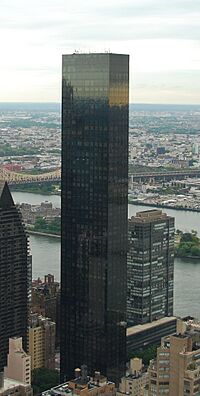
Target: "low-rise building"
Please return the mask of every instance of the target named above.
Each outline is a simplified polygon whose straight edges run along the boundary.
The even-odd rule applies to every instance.
[[[119,388],[116,394],[116,396],[122,396],[126,395],[135,396],[144,396],[145,394],[145,388],[147,385],[148,377],[147,373],[143,368],[142,359],[136,358],[130,360],[130,365],[128,370],[126,374],[126,376],[122,377],[121,381],[119,385]]]
[[[61,213],[61,209],[59,208],[54,208],[52,202],[44,201],[46,202],[43,202],[39,205],[33,205],[26,203],[21,203],[19,206],[20,211],[21,211],[24,222],[28,224],[35,224],[36,221],[38,217],[40,217],[44,218],[48,221],[52,221],[52,220],[60,218]]]
[[[103,375],[99,372],[95,372],[94,377],[89,377],[87,374],[87,366],[83,365],[80,370],[79,368],[75,369],[75,378],[67,382],[57,386],[53,388],[42,393],[42,396],[51,396],[52,394],[55,396],[115,396],[116,394],[115,383],[111,382]]]
[[[17,381],[13,379],[8,378],[4,378],[2,383],[2,381],[1,380],[0,387],[0,396],[31,396],[33,395],[33,391],[32,390],[31,385],[23,383],[24,382]]]
[[[30,385],[31,383],[31,357],[23,350],[22,345],[22,338],[20,337],[9,338],[9,353],[7,357],[7,365],[4,369],[5,377],[7,378],[11,378],[14,380],[22,382],[22,383]]]
[[[177,324],[177,318],[173,316],[170,317],[165,317],[161,319],[153,321],[154,322],[139,325],[135,326],[128,327],[126,331],[127,351],[128,356],[133,356],[135,351],[141,348],[142,349],[147,348],[153,345],[160,346],[161,338],[168,335],[176,332]]]

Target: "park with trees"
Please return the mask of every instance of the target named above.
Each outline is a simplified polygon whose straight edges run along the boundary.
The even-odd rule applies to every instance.
[[[183,232],[177,229],[176,234],[175,254],[177,257],[184,258],[200,258],[200,239],[197,235],[197,231],[193,230],[190,232]]]

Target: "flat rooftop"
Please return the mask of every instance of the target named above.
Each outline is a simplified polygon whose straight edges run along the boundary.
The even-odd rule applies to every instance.
[[[134,335],[143,331],[146,331],[171,322],[177,320],[177,318],[173,316],[169,317],[165,317],[161,319],[154,321],[150,323],[138,325],[130,327],[127,328],[126,335],[128,337]]]
[[[101,376],[106,382],[97,384],[90,380],[86,381],[82,381],[80,378],[74,379],[50,389],[43,392],[42,391],[42,396],[48,396],[57,395],[61,396],[61,395],[65,396],[78,395],[76,394],[80,392],[80,390],[87,390],[88,392],[92,391],[96,388],[103,388],[104,385],[114,385],[114,383],[107,380],[107,378],[103,376]],[[74,383],[72,382],[77,383],[77,387],[73,388],[71,384],[71,387],[70,384]]]
[[[24,383],[13,379],[8,378],[4,378],[4,384],[3,388],[0,388],[1,392],[4,391],[6,391],[13,388],[18,386],[22,386],[26,387],[27,386],[31,386],[29,385]]]
[[[136,215],[131,217],[131,219],[129,219],[129,222],[142,223],[146,223],[159,220],[166,220],[174,217],[170,216],[166,215],[168,214],[162,212],[162,210],[153,209],[151,210],[144,211],[140,212],[137,212]]]

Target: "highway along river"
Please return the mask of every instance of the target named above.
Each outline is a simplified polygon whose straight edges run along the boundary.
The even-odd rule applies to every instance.
[[[174,312],[176,315],[183,316],[189,315],[194,316],[200,319],[200,260],[193,261],[188,259],[184,260],[179,259],[175,259],[175,295]],[[45,274],[50,273],[54,274],[56,279],[60,280],[60,239],[51,237],[31,235],[30,238],[30,243],[33,260],[33,278],[41,277]],[[163,209],[163,211],[170,215],[175,217],[176,223],[176,228],[184,231],[194,229],[200,234],[200,213],[190,212],[171,209]],[[39,204],[46,200],[51,201],[56,207],[60,207],[60,197],[56,195],[43,195],[30,193],[14,192],[13,195],[15,201],[20,203],[25,202],[33,204]],[[129,205],[129,218],[139,211],[148,210],[148,206],[141,206]]]

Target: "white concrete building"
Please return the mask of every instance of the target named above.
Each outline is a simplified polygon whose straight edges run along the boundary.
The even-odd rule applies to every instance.
[[[20,337],[9,338],[9,352],[7,360],[7,365],[4,370],[5,377],[7,378],[11,378],[14,380],[22,382],[22,383],[30,385],[31,383],[31,357],[23,350],[22,345],[22,338]]]

